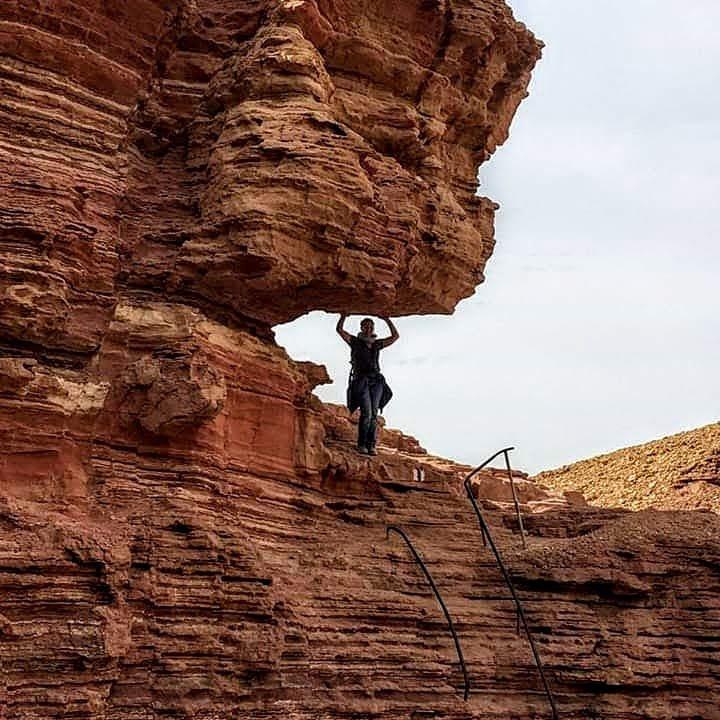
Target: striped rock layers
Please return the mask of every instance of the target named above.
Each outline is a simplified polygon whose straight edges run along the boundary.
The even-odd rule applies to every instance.
[[[493,203],[475,195],[477,166],[504,140],[540,47],[500,0],[274,0],[3,0],[0,14],[0,718],[25,719],[182,720],[378,718],[538,718],[548,712],[525,641],[515,636],[513,607],[459,487],[465,468],[429,456],[409,437],[385,430],[383,453],[371,463],[347,452],[353,429],[347,415],[316,400],[311,390],[328,379],[323,367],[293,361],[273,342],[271,326],[315,309],[398,314],[448,312],[479,283],[492,247]],[[520,552],[506,482],[490,470],[474,486],[516,578],[564,717],[650,720],[714,717],[719,627],[717,518],[709,514],[637,516],[583,507],[522,478],[518,481],[531,547]],[[461,701],[459,669],[442,619],[404,548],[384,538],[389,522],[402,525],[416,540],[445,595],[467,654],[472,690],[468,703]]]

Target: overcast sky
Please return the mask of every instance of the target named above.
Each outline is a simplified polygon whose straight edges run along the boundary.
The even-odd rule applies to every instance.
[[[397,322],[402,339],[384,353],[383,368],[396,396],[385,412],[389,424],[414,435],[433,453],[476,464],[504,445],[516,445],[515,466],[533,472],[720,420],[720,278],[720,172],[720,2],[713,0],[513,0],[514,13],[547,44],[525,102],[521,105],[508,142],[480,171],[481,192],[502,204],[497,219],[495,254],[487,266],[487,282],[450,317],[402,318]],[[278,329],[278,340],[296,358],[325,363],[336,383],[317,392],[325,400],[343,402],[348,364],[346,348],[333,332],[337,316],[314,313]]]

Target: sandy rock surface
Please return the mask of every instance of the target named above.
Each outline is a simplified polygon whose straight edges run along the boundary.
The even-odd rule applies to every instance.
[[[720,512],[720,423],[707,426],[644,444],[627,448],[542,473],[536,476],[537,481],[562,491],[578,490],[594,505],[642,510],[647,508],[691,510],[704,509]]]

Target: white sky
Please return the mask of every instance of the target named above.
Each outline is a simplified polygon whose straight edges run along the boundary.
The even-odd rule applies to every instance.
[[[516,445],[515,466],[532,472],[720,420],[719,245],[720,209],[720,1],[707,0],[513,0],[514,12],[547,44],[526,100],[520,107],[507,144],[481,170],[481,192],[501,203],[496,230],[497,247],[487,267],[485,284],[450,317],[400,318],[401,341],[383,353],[383,370],[396,394],[385,413],[389,424],[415,436],[433,453],[476,464],[504,445]],[[337,383],[318,390],[322,399],[343,403],[348,365],[347,349],[333,331],[337,317],[317,312],[277,329],[278,340],[294,358],[324,363]]]

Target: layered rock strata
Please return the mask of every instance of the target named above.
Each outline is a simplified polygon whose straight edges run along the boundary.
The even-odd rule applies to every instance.
[[[349,452],[350,419],[311,395],[328,378],[322,367],[292,361],[272,340],[271,326],[313,309],[401,313],[448,312],[478,284],[492,247],[492,202],[475,196],[476,167],[504,140],[540,47],[500,0],[427,0],[367,3],[342,0],[5,1],[0,7],[0,436],[0,717],[23,720],[228,720],[232,718],[536,718],[548,715],[526,642],[514,634],[515,616],[496,565],[484,549],[460,481],[468,469],[427,455],[413,438],[384,430],[382,455],[371,462]],[[705,514],[636,516],[582,506],[517,475],[531,548],[521,553],[506,479],[488,469],[474,486],[525,602],[563,717],[649,720],[714,717],[719,632],[717,517]],[[472,692],[467,704],[460,698],[461,677],[446,628],[418,570],[402,547],[384,537],[388,523],[406,528],[425,557],[456,621],[470,669]]]
[[[135,449],[98,443],[94,465],[103,468],[84,507],[80,501],[41,503],[10,496],[3,501],[0,560],[4,710],[8,717],[33,718],[261,718],[550,717],[526,640],[515,635],[515,611],[497,566],[482,542],[470,505],[459,493],[456,470],[440,469],[433,459],[386,449],[371,463],[330,442],[327,468],[313,477],[296,478],[210,462],[189,448],[160,452],[156,445]],[[563,718],[644,719],[717,718],[720,522],[715,514],[634,514],[556,504],[555,509],[525,516],[530,549],[521,551],[514,515],[482,500],[484,511],[513,574]],[[455,620],[470,673],[471,693],[468,703],[462,701],[462,678],[447,627],[423,578],[404,546],[384,536],[389,523],[404,527],[425,559]],[[425,471],[422,483],[413,471],[420,463]]]
[[[149,0],[40,3],[6,0],[0,9],[0,78],[3,94],[0,134],[2,266],[0,333],[6,342],[83,358],[97,350],[121,293],[200,306],[216,318],[262,326],[287,321],[314,308],[395,313],[448,312],[479,283],[493,244],[493,203],[476,195],[476,167],[504,140],[540,47],[500,0],[471,0],[362,3],[302,0]]]

